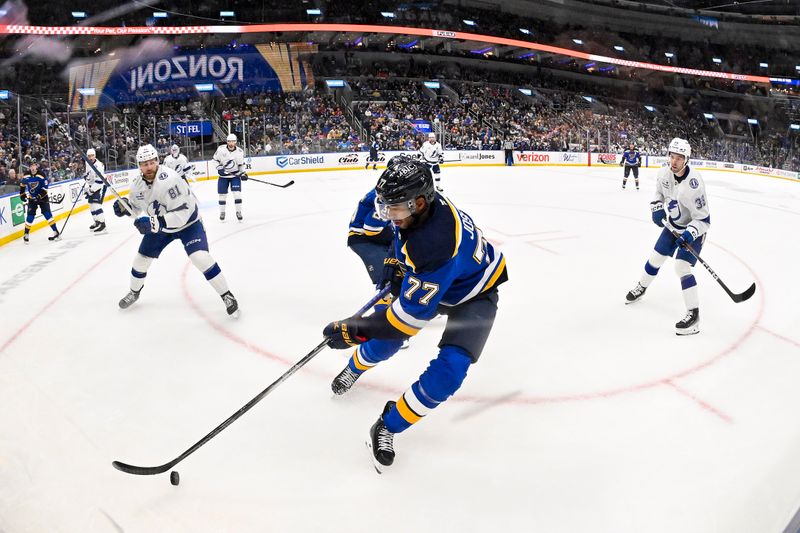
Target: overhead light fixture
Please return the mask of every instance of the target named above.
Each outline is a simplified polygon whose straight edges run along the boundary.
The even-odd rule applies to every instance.
[[[758,125],[758,120],[752,118],[748,118],[747,120],[748,124],[753,125]]]
[[[467,19],[463,19],[463,23],[469,26],[475,26],[477,25],[475,21],[473,20]]]
[[[674,57],[674,53],[670,52],[665,52],[664,55],[668,58],[672,58]]]
[[[10,92],[7,90],[0,90],[0,100],[8,100],[10,96]]]
[[[711,59],[716,64],[720,64],[722,63],[722,59],[720,58],[715,57]]]
[[[307,14],[313,16],[317,16],[322,15],[322,11],[321,10],[316,8],[311,8],[313,9],[306,9]]]
[[[795,130],[800,130],[800,124],[790,124],[790,129]],[[0,91],[1,94],[3,92],[1,91]],[[5,91],[6,93],[8,92],[6,91]]]
[[[77,89],[79,94],[83,95],[84,96],[95,96],[96,94],[96,88],[92,87],[83,87]]]
[[[165,12],[153,12],[153,17],[156,18],[167,18],[168,16],[169,15]]]
[[[439,81],[424,81],[424,86],[430,89],[440,89],[441,86]]]
[[[87,16],[86,12],[80,11],[72,11],[71,13],[74,18],[86,18]]]
[[[530,35],[531,33],[532,32],[528,29],[524,28],[519,28],[519,31],[524,34],[526,35]]]
[[[579,45],[583,45],[583,41],[580,39],[573,38],[572,40],[575,44]]]
[[[203,84],[195,84],[195,89],[199,92],[212,92],[216,89],[215,88],[214,84],[210,83],[207,83]]]
[[[650,112],[655,112],[656,108],[650,105],[644,105],[645,109]]]
[[[703,113],[704,118],[709,119],[707,120],[712,120],[714,119],[714,115],[710,113]]]
[[[593,102],[593,98],[589,96],[582,96],[582,98],[588,102]]]
[[[326,79],[325,81],[327,86],[330,88],[341,88],[345,87],[345,81],[341,79]]]
[[[220,17],[234,17],[235,15],[234,11],[220,11]]]
[[[535,52],[530,52],[528,53],[523,54],[519,56],[518,55],[518,59],[525,59],[533,57],[536,55]]]
[[[760,62],[759,64],[760,68],[768,68],[768,63],[764,62]]]
[[[381,12],[381,15],[385,18],[395,18],[395,13],[393,12]]]
[[[617,51],[622,52],[624,51],[624,47],[620,45],[614,45],[613,49],[614,48]]]
[[[524,94],[527,96],[531,96],[532,94],[532,90],[530,89],[522,88],[517,89],[523,94]]]

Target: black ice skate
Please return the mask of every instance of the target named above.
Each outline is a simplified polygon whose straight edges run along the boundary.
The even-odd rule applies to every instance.
[[[687,311],[686,316],[680,321],[675,324],[676,334],[682,336],[696,334],[699,332],[699,308],[695,308]]]
[[[238,318],[240,315],[238,303],[236,299],[229,290],[221,296],[226,308],[228,315],[234,318]]]
[[[23,240],[26,245],[29,244],[29,234],[25,233],[23,237]]]
[[[646,290],[646,287],[644,287],[638,282],[636,287],[627,293],[626,298],[626,304],[630,304],[635,302],[639,300],[644,294]]]
[[[342,395],[350,390],[350,389],[363,372],[359,373],[353,372],[348,364],[334,379],[331,384],[331,387],[334,394],[338,395]]]
[[[225,219],[225,212],[221,212],[220,215],[220,221],[224,221]]]
[[[97,221],[93,221],[92,225],[89,228],[90,231],[94,231],[99,224]]]
[[[119,301],[119,307],[122,309],[126,309],[138,300],[141,290],[137,291],[132,290],[124,297]]]
[[[385,406],[382,414],[370,429],[370,433],[366,443],[371,452],[375,469],[379,474],[382,473],[384,468],[392,465],[395,457],[395,453],[393,447],[393,438],[394,434],[387,430],[384,424],[384,417],[395,405],[395,401],[389,401]]]
[[[106,229],[106,224],[103,222],[99,222],[94,228],[92,231],[95,233],[100,233],[105,231]]]
[[[59,231],[58,230],[54,230],[54,234],[49,237],[48,238],[49,241],[59,241],[61,237],[61,235]]]
[[[243,217],[241,213],[239,212],[237,212],[236,215],[238,221],[241,222],[243,219]]]

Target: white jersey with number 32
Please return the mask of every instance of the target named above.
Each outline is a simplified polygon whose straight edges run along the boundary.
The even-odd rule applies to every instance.
[[[654,201],[663,202],[664,208],[671,224],[680,230],[690,226],[696,228],[698,237],[706,233],[710,226],[710,213],[703,178],[697,170],[687,167],[687,174],[679,183],[668,166],[659,170],[656,182],[656,191]]]

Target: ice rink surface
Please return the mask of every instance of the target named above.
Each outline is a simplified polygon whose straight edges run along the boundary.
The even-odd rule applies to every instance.
[[[637,282],[659,232],[649,219],[656,169],[642,170],[642,190],[621,189],[620,168],[444,168],[445,193],[506,253],[510,281],[501,286],[499,312],[489,344],[456,396],[395,440],[396,464],[381,476],[374,471],[363,440],[384,405],[410,385],[434,357],[445,320],[434,321],[406,349],[364,376],[347,396],[334,398],[329,385],[350,352],[325,350],[238,421],[180,465],[181,486],[171,487],[167,475],[140,478],[112,469],[112,460],[155,466],[171,460],[229,416],[319,343],[324,324],[350,315],[373,294],[361,261],[346,246],[347,224],[358,199],[373,186],[379,174],[370,170],[292,174],[297,184],[284,190],[248,181],[244,186],[244,222],[218,221],[215,181],[196,184],[211,248],[243,310],[240,320],[227,318],[220,298],[188,261],[180,244],[171,244],[151,268],[140,300],[127,311],[118,310],[140,237],[129,220],[114,217],[107,202],[108,234],[90,236],[88,212],[72,217],[61,242],[49,243],[47,230],[34,232],[28,247],[18,240],[0,249],[0,532],[354,532],[463,531],[781,533],[800,504],[800,295],[797,228],[800,221],[800,183],[743,174],[704,171],[713,223],[702,256],[736,293],[755,281],[759,287],[752,300],[735,305],[700,265],[695,268],[701,299],[701,333],[682,339],[673,332],[685,309],[671,259],[640,302],[626,307],[623,297]]]

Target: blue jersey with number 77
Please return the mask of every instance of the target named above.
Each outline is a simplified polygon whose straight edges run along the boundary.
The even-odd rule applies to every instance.
[[[459,210],[450,200],[437,193],[429,207],[430,216],[420,227],[395,231],[395,256],[407,266],[400,294],[386,311],[386,319],[392,327],[407,336],[415,335],[431,319],[436,316],[438,305],[454,306],[467,301],[507,280],[506,264],[503,254],[488,242],[468,214]]]

